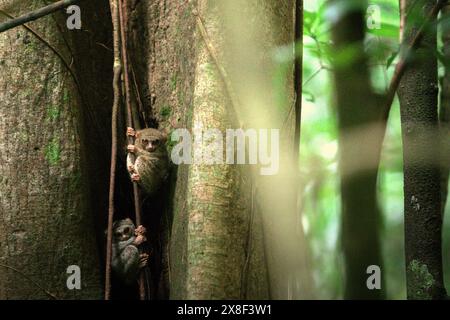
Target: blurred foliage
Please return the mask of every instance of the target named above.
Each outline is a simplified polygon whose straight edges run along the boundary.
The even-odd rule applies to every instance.
[[[331,54],[330,23],[338,18],[342,13],[360,6],[364,1],[350,1],[344,6],[329,6],[325,0],[304,0],[304,45],[302,130],[299,165],[302,180],[300,191],[301,203],[299,212],[301,216],[311,254],[317,298],[324,299],[342,299],[343,289],[343,266],[339,240],[340,212],[339,183],[337,168],[337,133],[330,60],[336,58]],[[379,178],[379,199],[383,214],[382,244],[385,264],[382,270],[389,299],[406,299],[403,232],[403,193],[402,148],[399,105],[396,98],[391,112],[382,157]],[[373,86],[376,92],[383,93],[388,87],[398,55],[399,47],[399,15],[398,0],[370,1],[367,18],[372,24],[367,26],[367,33],[364,45],[369,58]],[[444,259],[446,275],[446,285],[450,290],[450,237],[449,206],[447,206],[444,230]],[[283,48],[278,53],[277,60],[281,61],[279,70],[274,77],[274,82],[277,88],[284,86],[283,77],[290,69],[286,67],[286,59],[279,59],[287,49]],[[444,71],[440,65],[440,75]],[[346,59],[352,59],[350,54]]]

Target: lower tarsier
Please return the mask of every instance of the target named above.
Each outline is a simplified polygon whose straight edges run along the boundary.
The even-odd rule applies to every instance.
[[[114,222],[113,227],[112,261],[112,268],[115,272],[126,284],[130,285],[137,279],[140,269],[146,266],[149,256],[145,253],[139,253],[138,246],[146,241],[145,233],[146,229],[142,226],[138,226],[137,229],[131,219],[127,218],[128,219],[121,220]]]
[[[129,172],[131,180],[137,182],[146,196],[150,196],[156,193],[163,183],[167,176],[168,170],[168,158],[164,143],[166,138],[164,134],[157,129],[147,128],[136,132],[131,128],[127,128],[127,135],[135,138],[135,143],[128,145],[127,168]],[[130,285],[136,280],[141,268],[146,267],[149,255],[144,253],[139,253],[138,246],[146,241],[145,233],[146,229],[142,226],[135,227],[131,219],[125,219],[114,222],[113,229],[112,268],[117,275],[127,284]]]

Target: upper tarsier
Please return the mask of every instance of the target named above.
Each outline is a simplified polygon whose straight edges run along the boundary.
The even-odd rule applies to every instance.
[[[150,196],[155,194],[162,185],[168,174],[168,157],[165,145],[166,137],[162,132],[156,129],[151,128],[135,131],[131,128],[127,128],[127,135],[136,137],[134,145],[128,145],[127,149],[129,153],[127,157],[127,167],[132,181],[137,181],[145,194]],[[134,157],[135,158],[134,165],[133,162]]]

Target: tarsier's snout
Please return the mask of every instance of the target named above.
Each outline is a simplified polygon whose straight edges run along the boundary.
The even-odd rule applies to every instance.
[[[146,150],[150,152],[154,152],[158,147],[160,143],[160,140],[151,140],[153,141],[148,141],[147,145],[145,147]]]
[[[155,151],[156,147],[157,147],[156,144],[150,141],[145,148],[147,151],[151,152]]]

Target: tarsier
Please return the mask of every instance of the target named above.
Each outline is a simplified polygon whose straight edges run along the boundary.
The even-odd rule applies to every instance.
[[[137,279],[140,269],[147,265],[148,258],[148,254],[139,252],[138,246],[146,241],[145,233],[146,231],[143,226],[138,226],[136,229],[131,219],[127,219],[115,221],[113,225],[112,261],[112,270],[127,284],[132,284]]]
[[[167,176],[168,172],[168,157],[165,145],[166,137],[162,132],[156,129],[151,128],[135,131],[131,128],[127,128],[127,135],[136,137],[134,145],[128,145],[127,149],[129,153],[127,157],[127,167],[132,181],[138,182],[146,195],[153,195],[160,188]],[[135,160],[133,165],[133,157],[130,153],[134,155]]]

